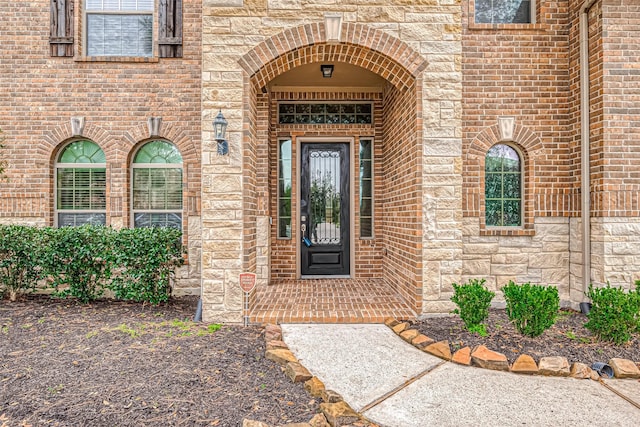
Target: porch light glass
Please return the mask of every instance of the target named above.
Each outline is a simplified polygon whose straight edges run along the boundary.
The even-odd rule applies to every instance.
[[[325,64],[321,65],[321,70],[323,78],[331,78],[334,68],[334,66],[330,64]]]
[[[214,137],[217,142],[217,153],[220,155],[224,155],[228,154],[228,143],[225,138],[226,130],[228,122],[224,117],[220,110],[218,114],[215,118],[213,122],[214,133]]]

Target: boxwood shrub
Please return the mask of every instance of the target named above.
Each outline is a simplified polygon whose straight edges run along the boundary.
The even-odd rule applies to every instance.
[[[624,289],[611,287],[608,282],[606,287],[596,288],[590,285],[587,295],[592,300],[592,306],[588,314],[588,321],[584,326],[595,334],[600,340],[607,341],[620,345],[629,341],[634,333],[640,328],[640,283],[636,281],[636,289],[625,293]]]
[[[540,335],[554,324],[559,308],[559,297],[557,288],[553,286],[548,286],[534,285],[527,283],[519,285],[511,281],[505,286],[502,289],[506,302],[506,313],[516,328],[521,334],[532,337],[536,337]]]

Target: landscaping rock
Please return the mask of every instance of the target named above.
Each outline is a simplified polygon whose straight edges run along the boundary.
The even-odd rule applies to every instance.
[[[461,349],[460,349],[454,353],[451,360],[456,363],[469,366],[471,363],[471,351],[470,347],[465,347]]]
[[[637,365],[632,361],[626,359],[618,358],[611,358],[608,363],[613,369],[615,378],[640,378],[640,371]]]
[[[277,427],[310,427],[310,424],[308,423],[290,423],[283,425]]]
[[[309,381],[312,377],[311,373],[307,370],[304,366],[297,362],[287,362],[285,369],[285,374],[295,383]]]
[[[539,364],[539,372],[541,375],[554,376],[570,376],[570,367],[568,362],[566,358],[557,356],[551,357],[541,357]]]
[[[508,361],[505,355],[488,349],[483,344],[475,348],[471,354],[472,362],[476,365],[486,369],[509,371],[509,366]]]
[[[309,422],[310,427],[330,427],[329,423],[327,421],[326,417],[322,414],[316,414]]]
[[[270,341],[282,341],[282,331],[281,327],[277,325],[270,324],[265,326],[265,339],[267,342]]]
[[[419,331],[418,331],[414,329],[408,329],[400,333],[400,337],[407,342],[410,343],[419,335],[420,335]]]
[[[576,362],[571,365],[570,374],[571,377],[579,379],[587,379],[592,378],[592,370],[587,364]]]
[[[343,399],[341,395],[334,391],[325,389],[322,393],[321,396],[322,400],[326,403],[337,403],[343,401]]]
[[[409,323],[405,322],[401,322],[403,323],[399,323],[391,328],[398,335],[404,331],[410,326]]]
[[[394,318],[387,318],[384,322],[385,325],[391,328],[392,328],[398,324],[400,322]]]
[[[598,372],[592,369],[591,368],[590,378],[591,380],[596,381],[600,381],[600,377],[601,378]]]
[[[422,350],[429,353],[437,357],[447,360],[451,360],[451,353],[448,341],[439,341],[441,342],[434,343],[427,346]]]
[[[325,384],[315,376],[305,382],[304,387],[305,391],[313,397],[322,397],[322,395],[325,390]]]
[[[537,365],[534,359],[530,356],[526,354],[521,354],[516,360],[511,367],[511,372],[522,374],[537,374],[539,370]]]
[[[267,350],[265,354],[266,358],[284,366],[289,362],[297,362],[296,358],[290,350],[284,349],[275,349],[271,350]]]
[[[344,400],[336,403],[324,403],[320,405],[320,411],[323,413],[331,427],[341,427],[350,424],[359,420],[359,416]]]
[[[266,345],[266,349],[268,350],[279,349],[288,349],[288,348],[287,344],[282,341],[274,340],[272,341],[268,341]]]
[[[270,425],[259,421],[244,419],[243,422],[242,427],[270,427]]]
[[[420,334],[414,338],[411,343],[416,347],[420,349],[422,349],[428,345],[434,343],[434,340],[422,334]]]

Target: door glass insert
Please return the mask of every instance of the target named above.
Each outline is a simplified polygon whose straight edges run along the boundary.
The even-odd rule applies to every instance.
[[[340,168],[341,160],[339,151],[331,150],[314,150],[310,151],[309,157],[310,191],[310,238],[313,244],[318,245],[337,244],[341,243],[340,223],[341,201],[340,193],[341,183]]]

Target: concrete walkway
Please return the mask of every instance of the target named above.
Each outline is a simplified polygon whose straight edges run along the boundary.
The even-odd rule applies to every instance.
[[[521,375],[463,366],[441,360],[423,352],[406,343],[385,326],[372,324],[336,325],[284,324],[282,328],[284,340],[295,355],[307,369],[325,383],[326,387],[340,393],[346,402],[370,420],[384,427],[467,426],[640,426],[640,410],[626,399],[633,400],[640,406],[640,383],[636,380],[610,380],[606,382],[618,394],[596,381]]]

